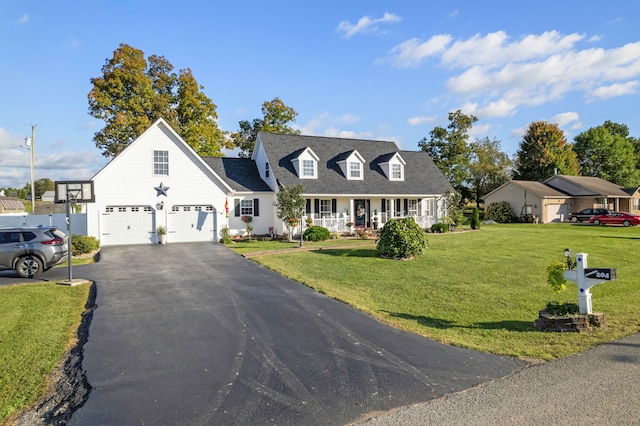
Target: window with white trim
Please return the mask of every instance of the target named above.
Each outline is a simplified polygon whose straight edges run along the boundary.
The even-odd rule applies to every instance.
[[[418,208],[418,200],[416,199],[408,199],[408,216],[417,216],[419,215]]]
[[[431,198],[429,198],[423,201],[424,216],[434,216],[435,214],[435,199]]]
[[[361,168],[362,164],[357,161],[353,161],[349,163],[350,173],[350,177],[353,178],[360,178],[361,176]]]
[[[245,216],[253,216],[253,199],[244,199],[240,201],[240,215]]]
[[[331,217],[332,213],[332,200],[330,199],[321,199],[320,202],[320,217],[323,218],[327,217]]]
[[[169,175],[169,158],[168,151],[164,150],[154,150],[154,175]]]
[[[303,177],[314,177],[315,175],[315,162],[312,160],[303,160],[302,163],[302,173]]]
[[[634,198],[633,201],[633,209],[636,210],[640,210],[640,198]]]
[[[402,172],[402,165],[400,164],[392,164],[392,179],[395,180],[401,180],[403,179]]]

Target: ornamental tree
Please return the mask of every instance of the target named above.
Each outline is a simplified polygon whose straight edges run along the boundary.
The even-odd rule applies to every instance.
[[[276,195],[276,201],[273,203],[276,208],[276,213],[277,217],[285,222],[288,231],[289,241],[292,241],[294,224],[293,226],[291,219],[299,220],[304,210],[306,204],[306,200],[302,195],[306,189],[301,183],[290,187],[280,187]]]

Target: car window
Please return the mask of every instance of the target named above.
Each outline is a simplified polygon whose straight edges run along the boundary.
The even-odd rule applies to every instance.
[[[23,241],[27,242],[32,240],[36,238],[38,236],[32,232],[22,232]]]
[[[20,232],[15,232],[9,231],[7,232],[1,232],[0,235],[0,243],[17,243],[21,241],[20,238]]]

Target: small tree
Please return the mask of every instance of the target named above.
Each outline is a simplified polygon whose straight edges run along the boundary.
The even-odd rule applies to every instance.
[[[474,207],[471,222],[471,227],[472,229],[476,229],[480,228],[479,209],[476,207]]]
[[[301,216],[306,204],[306,200],[302,195],[306,189],[301,183],[290,187],[281,187],[276,195],[276,201],[273,203],[276,208],[276,213],[278,218],[284,221],[287,227],[289,238],[292,242],[294,223],[291,219],[296,219],[296,222]]]
[[[376,248],[378,253],[383,256],[393,258],[408,258],[420,255],[428,248],[428,243],[426,235],[423,229],[419,227],[412,217],[407,218],[391,219],[383,226]]]

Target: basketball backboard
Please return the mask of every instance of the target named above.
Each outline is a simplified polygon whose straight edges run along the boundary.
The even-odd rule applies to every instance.
[[[93,181],[55,181],[55,203],[64,203],[68,201],[78,203],[86,203],[95,202],[95,198]]]

